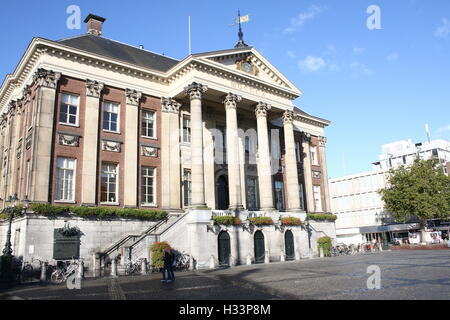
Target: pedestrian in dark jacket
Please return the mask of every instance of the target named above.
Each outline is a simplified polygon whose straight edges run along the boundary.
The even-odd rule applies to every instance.
[[[168,270],[168,276],[171,281],[175,281],[174,268],[175,270],[176,260],[176,255],[174,250],[172,249],[170,249],[170,253],[172,260],[172,261]]]
[[[163,277],[162,282],[171,282],[173,281],[170,273],[170,269],[173,262],[173,257],[171,253],[170,252],[170,248],[165,248],[164,251],[164,255],[163,259],[164,265],[162,272],[163,273]],[[166,273],[167,271],[168,278],[166,281]]]

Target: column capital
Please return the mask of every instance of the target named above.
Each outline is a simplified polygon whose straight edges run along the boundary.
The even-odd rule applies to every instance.
[[[255,109],[255,113],[257,118],[260,117],[267,117],[267,112],[271,109],[271,105],[268,104],[263,102],[259,102],[256,107]]]
[[[186,95],[189,95],[190,99],[191,100],[198,99],[202,99],[202,95],[208,90],[208,87],[199,83],[195,82],[194,82],[183,89]]]
[[[318,137],[319,147],[326,147],[327,139],[326,137],[320,136]]]
[[[11,102],[10,100],[8,107],[8,111],[7,111],[9,116],[11,117],[15,116],[17,109],[18,105],[18,101],[16,100],[12,100]]]
[[[86,82],[86,95],[90,97],[96,98],[100,98],[100,95],[104,87],[104,84],[100,82],[93,80],[87,79]]]
[[[172,98],[162,97],[161,100],[162,112],[179,114],[179,110],[182,104],[173,99]]]
[[[242,101],[242,97],[238,95],[232,93],[228,93],[225,98],[223,102],[225,106],[225,109],[236,109],[237,107],[237,103],[241,102]]]
[[[30,85],[26,85],[22,91],[23,100],[24,104],[28,103],[30,101],[31,97],[31,87]]]
[[[138,106],[141,98],[142,96],[142,92],[132,89],[127,88],[126,91],[126,103],[127,105]]]
[[[306,132],[302,132],[302,141],[304,142],[308,142],[308,144],[311,140],[311,134],[310,134]]]
[[[283,115],[282,120],[283,118],[283,123],[284,125],[289,124],[293,124],[294,118],[294,112],[289,110],[286,110]]]
[[[42,68],[40,68],[34,73],[33,78],[33,82],[37,84],[37,86],[50,88],[52,89],[56,89],[57,84],[59,80],[61,77],[61,73],[52,71],[53,70],[49,70]]]

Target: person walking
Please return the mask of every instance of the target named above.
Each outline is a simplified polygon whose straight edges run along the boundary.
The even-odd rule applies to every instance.
[[[171,266],[173,262],[173,257],[171,253],[171,249],[169,248],[165,248],[164,251],[164,256],[163,258],[164,266],[162,271],[163,275],[163,279],[160,281],[165,282],[171,282],[173,281],[172,278],[170,270],[171,270]],[[167,274],[167,281],[166,278],[166,272]]]
[[[176,264],[176,255],[174,250],[173,249],[169,249],[171,250],[169,251],[171,256],[171,262],[170,266],[168,270],[168,275],[170,281],[171,279],[171,282],[175,281],[174,271]]]

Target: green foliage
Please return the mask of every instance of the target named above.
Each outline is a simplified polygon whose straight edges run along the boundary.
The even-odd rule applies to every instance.
[[[335,221],[337,218],[337,216],[333,214],[325,213],[322,214],[318,213],[314,214],[310,213],[307,215],[308,220],[323,221]]]
[[[273,225],[274,223],[271,217],[254,217],[249,219],[252,224],[260,226],[263,225]]]
[[[281,219],[281,224],[284,225],[298,226],[303,224],[301,220],[301,219],[293,217],[284,217],[282,218]]]
[[[379,191],[387,211],[392,213],[394,218],[400,222],[406,222],[409,218],[414,217],[418,219],[423,223],[427,220],[431,219],[448,218],[450,211],[450,178],[445,175],[437,159],[434,158],[429,160],[422,160],[416,159],[412,165],[408,167],[401,166],[400,168],[390,170],[387,182],[387,187]]]
[[[324,255],[327,256],[331,250],[332,244],[331,238],[327,236],[323,236],[325,237],[322,237],[317,240],[318,249],[320,252],[320,248],[323,248]]]
[[[213,220],[217,223],[223,225],[229,226],[230,225],[239,225],[243,222],[238,218],[233,216],[213,216]]]
[[[23,208],[24,206],[20,204],[13,208],[14,211],[13,216],[14,218],[19,217],[23,214]],[[8,220],[9,218],[9,214],[8,209],[4,208],[6,209],[0,214],[0,220]]]
[[[151,250],[151,256],[152,266],[159,268],[163,268],[164,266],[164,260],[163,262],[164,254],[164,250],[167,248],[171,248],[169,244],[170,243],[163,241],[165,242],[156,242],[152,245]]]
[[[153,221],[157,221],[165,219],[167,215],[166,211],[158,210],[135,209],[127,208],[103,207],[87,207],[65,206],[55,206],[48,204],[32,204],[29,209],[40,215],[55,217],[71,213],[76,216],[84,218],[93,218],[103,220],[114,218],[132,219]]]

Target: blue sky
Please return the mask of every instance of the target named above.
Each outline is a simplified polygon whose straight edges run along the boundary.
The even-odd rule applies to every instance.
[[[424,125],[430,124],[432,138],[450,139],[450,0],[407,0],[285,1],[152,1],[64,1],[24,1],[18,0],[2,3],[0,37],[3,43],[0,53],[0,78],[12,72],[33,36],[39,36],[54,40],[85,33],[85,25],[81,24],[81,30],[70,30],[65,26],[68,15],[65,11],[69,5],[79,5],[83,19],[90,12],[106,17],[104,36],[134,45],[144,45],[146,49],[180,59],[188,55],[187,16],[192,18],[192,49],[193,53],[232,48],[237,41],[236,28],[230,27],[239,7],[242,14],[250,14],[251,22],[244,25],[245,41],[255,47],[285,75],[303,91],[304,95],[296,101],[296,105],[308,112],[332,121],[332,125],[327,129],[329,176],[335,177],[371,169],[371,162],[376,161],[382,144],[409,138],[417,142],[426,140]],[[381,30],[368,30],[366,23],[370,15],[366,12],[369,5],[378,5],[381,11]]]

